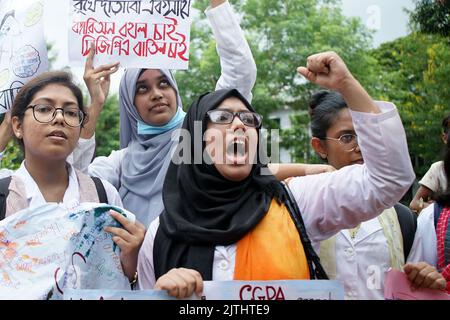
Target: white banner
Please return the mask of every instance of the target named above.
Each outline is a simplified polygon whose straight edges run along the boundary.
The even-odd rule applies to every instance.
[[[343,286],[340,282],[332,280],[283,280],[281,281],[205,281],[204,286],[203,297],[197,297],[194,295],[187,300],[262,300],[344,300],[344,291]],[[64,295],[64,300],[160,300],[175,299],[168,296],[165,291],[153,290],[132,291],[96,290],[69,290]]]
[[[48,204],[32,209],[26,209],[12,215],[0,222],[0,299],[61,299],[66,289],[114,289],[118,290],[130,288],[129,281],[123,273],[119,257],[119,249],[112,240],[111,234],[104,231],[105,226],[119,226],[118,222],[109,215],[110,208],[120,212],[133,221],[135,216],[119,208],[101,204],[85,203],[74,209],[68,210],[56,204]]]
[[[71,22],[69,28],[69,60],[78,65],[84,65],[85,57],[89,52],[90,46],[94,45],[96,54],[95,65],[99,65],[119,61],[122,67],[181,69],[187,69],[189,56],[191,0],[70,0]]]
[[[40,73],[48,70],[48,61],[43,29],[43,15],[44,7],[42,1],[30,0],[21,0],[19,1],[5,0],[0,1],[0,113],[3,113],[10,109],[15,96],[20,88],[31,78]]]

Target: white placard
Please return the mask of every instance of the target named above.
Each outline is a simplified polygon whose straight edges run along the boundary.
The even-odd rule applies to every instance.
[[[18,91],[28,80],[42,72],[48,70],[48,61],[43,29],[43,18],[44,6],[41,1],[31,0],[11,1],[13,0],[0,1],[0,114],[9,110]]]
[[[122,67],[182,69],[187,69],[189,57],[191,0],[123,0],[119,1],[107,0],[70,0],[71,22],[69,28],[69,58],[72,63],[83,66],[92,43],[96,51],[95,65],[99,65],[119,61]]]

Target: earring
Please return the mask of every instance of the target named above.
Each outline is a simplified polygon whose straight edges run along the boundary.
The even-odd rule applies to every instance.
[[[321,158],[323,159],[327,159],[327,154],[320,154]]]
[[[15,134],[18,139],[21,139],[22,138],[22,134],[20,132],[16,132]]]

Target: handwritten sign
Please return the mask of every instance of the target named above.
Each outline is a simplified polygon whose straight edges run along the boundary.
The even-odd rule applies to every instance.
[[[85,203],[74,209],[68,210],[56,204],[48,204],[32,209],[25,209],[11,216],[0,222],[0,299],[61,299],[65,289],[130,289],[128,280],[123,273],[119,257],[119,250],[112,240],[111,234],[104,232],[105,226],[119,226],[108,212],[112,209],[121,212],[133,221],[134,215],[119,208],[101,204]]]
[[[108,0],[70,0],[71,24],[69,30],[69,57],[72,62],[83,65],[92,43],[96,53],[96,65],[119,61],[122,67],[184,69],[188,67],[190,35],[190,22],[191,0],[122,0],[118,1]]]
[[[0,1],[0,114],[9,110],[18,91],[24,84],[34,76],[48,69],[47,51],[43,34],[43,19],[42,19],[44,7],[41,1],[31,0],[23,0],[19,1]]]
[[[212,300],[344,300],[344,289],[340,282],[332,280],[283,280],[281,281],[206,281],[204,287],[205,299]]]
[[[384,295],[386,300],[450,300],[450,295],[446,294],[444,291],[428,289],[417,289],[413,291],[411,287],[410,283],[406,275],[402,272],[395,270],[391,269],[386,275],[385,282],[385,291]]]
[[[202,300],[344,300],[344,290],[342,284],[337,281],[321,280],[285,280],[281,281],[205,281]],[[164,291],[154,290],[131,291],[95,290],[69,290],[64,295],[64,299],[71,300],[158,300],[174,299]],[[201,299],[194,295],[187,300]]]

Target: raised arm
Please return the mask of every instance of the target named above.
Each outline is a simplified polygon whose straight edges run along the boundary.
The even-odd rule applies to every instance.
[[[336,170],[335,168],[329,165],[321,164],[305,164],[299,163],[281,164],[277,164],[269,164],[268,168],[273,175],[280,181],[283,181],[288,178],[301,176],[318,174],[326,172],[331,172]]]
[[[380,109],[361,85],[353,76],[342,59],[334,52],[324,52],[307,57],[307,67],[300,67],[297,69],[299,73],[310,81],[322,87],[340,92],[341,93],[349,108],[354,111],[369,113],[381,113]]]
[[[95,55],[93,45],[91,45],[91,49],[86,59],[84,75],[83,77],[89,92],[91,100],[88,110],[88,120],[85,124],[81,132],[81,138],[89,139],[94,135],[97,121],[102,110],[109,92],[110,84],[110,75],[114,73],[118,70],[119,63],[118,62],[100,66],[95,69],[93,61]]]
[[[342,60],[336,53],[328,52],[311,56],[308,60],[307,66],[297,70],[309,80],[326,88],[339,91],[343,96],[349,106],[358,141],[364,160],[364,164],[348,166],[336,171],[320,175],[295,178],[290,181],[289,185],[293,192],[303,216],[308,231],[313,241],[321,241],[331,236],[340,230],[354,227],[361,222],[374,218],[385,209],[391,207],[398,202],[408,189],[415,178],[410,159],[404,129],[395,106],[389,103],[374,102],[364,89],[350,73]]]
[[[243,32],[231,7],[228,1],[224,0],[211,0],[209,9],[205,12],[210,22],[214,36],[216,40],[217,50],[220,59],[221,69],[221,75],[216,85],[216,89],[231,88],[236,88],[250,103],[253,97],[251,92],[256,80],[256,65],[252,54]]]
[[[119,63],[115,63],[104,65],[94,68],[93,60],[95,55],[93,45],[91,45],[91,49],[86,59],[84,74],[83,78],[90,94],[90,104],[87,110],[86,120],[83,126],[77,146],[73,152],[68,158],[68,162],[74,165],[79,170],[87,174],[89,164],[90,164],[94,156],[95,150],[95,137],[94,135],[97,122],[109,92],[110,84],[110,75],[117,71]]]

